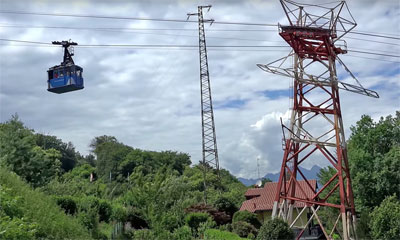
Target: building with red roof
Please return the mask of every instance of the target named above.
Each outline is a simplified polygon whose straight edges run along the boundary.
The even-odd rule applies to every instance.
[[[246,210],[253,213],[256,213],[261,221],[263,221],[266,219],[271,218],[273,206],[278,184],[277,182],[268,182],[261,188],[251,188],[246,191],[245,196],[247,200],[243,202],[241,206],[240,211]],[[305,192],[305,196],[296,183],[295,197],[304,199],[313,197],[317,188],[317,180],[307,180],[313,188],[312,190],[305,181],[297,180],[300,186]],[[305,210],[295,225],[299,227],[304,227],[307,222],[307,212],[309,212]],[[305,205],[304,203],[300,202],[295,202],[294,206],[293,217],[294,220],[298,215],[298,214]]]

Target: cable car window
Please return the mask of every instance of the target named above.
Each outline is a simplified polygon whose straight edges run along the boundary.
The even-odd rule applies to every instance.
[[[59,73],[59,77],[63,77],[64,75],[63,70],[60,70]]]

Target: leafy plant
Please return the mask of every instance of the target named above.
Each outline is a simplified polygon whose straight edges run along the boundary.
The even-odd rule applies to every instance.
[[[371,214],[371,223],[370,221],[371,234],[374,239],[384,239],[382,240],[398,239],[400,236],[400,200],[394,195],[383,200],[380,206],[376,207]]]
[[[257,240],[291,240],[294,238],[294,234],[287,223],[281,219],[277,218],[274,218],[274,219],[266,221],[261,227],[257,236]]]
[[[242,222],[246,222],[252,225],[257,229],[261,227],[261,224],[257,217],[257,215],[246,210],[244,211],[240,211],[236,212],[233,216],[233,223],[241,221]]]

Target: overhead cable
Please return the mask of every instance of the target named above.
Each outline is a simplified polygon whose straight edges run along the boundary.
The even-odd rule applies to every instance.
[[[145,47],[168,48],[196,48],[199,46],[195,45],[171,44],[170,45],[162,44],[80,44],[74,47]],[[251,49],[252,48],[289,48],[289,46],[275,45],[209,45],[206,47],[213,48],[247,48]],[[26,43],[54,46],[50,43],[45,42],[29,41],[25,40],[5,39],[0,39],[0,41]],[[346,50],[349,52],[361,53],[366,54],[382,56],[393,57],[400,57],[400,55],[384,54],[385,53],[351,50]]]
[[[13,11],[3,10],[5,11],[0,11],[0,13],[7,14],[13,14],[34,15],[47,16],[66,17],[89,18],[107,19],[124,20],[137,20],[148,21],[169,22],[192,23],[196,23],[198,22],[194,20],[172,19],[152,18],[130,17],[105,16],[103,15],[88,15],[72,14],[50,13],[27,12],[21,11]],[[261,23],[236,22],[216,21],[211,22],[214,24],[238,25],[242,25],[263,26],[278,26],[277,24]]]
[[[173,19],[151,18],[129,17],[112,16],[96,15],[67,14],[57,13],[48,13],[32,12],[20,11],[4,10],[0,12],[0,13],[7,14],[15,14],[32,15],[47,16],[66,17],[89,18],[107,19],[124,20],[135,20],[152,21],[167,22],[194,23],[198,22],[193,20]],[[238,22],[214,21],[211,23],[215,24],[238,25],[247,25],[245,26],[253,25],[251,26],[277,27],[279,24],[265,23],[260,23]],[[397,34],[388,34],[392,36],[381,34],[373,33],[369,33],[365,31],[352,31],[348,33],[382,38],[386,38],[391,39],[400,40]],[[345,32],[338,30],[336,31]]]

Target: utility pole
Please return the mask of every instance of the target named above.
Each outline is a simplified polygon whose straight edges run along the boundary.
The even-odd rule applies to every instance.
[[[289,21],[289,25],[279,25],[279,34],[292,48],[291,53],[285,57],[266,65],[258,64],[261,69],[267,72],[293,78],[293,108],[289,127],[282,125],[284,132],[285,145],[279,181],[273,207],[272,217],[282,217],[292,228],[300,216],[308,207],[312,211],[312,215],[306,225],[298,234],[296,239],[300,239],[310,223],[315,220],[327,239],[333,239],[332,234],[336,232],[345,240],[356,238],[355,224],[356,216],[347,153],[341,109],[339,98],[339,89],[377,98],[380,96],[374,91],[365,89],[339,58],[339,55],[347,53],[347,45],[341,38],[355,27],[356,23],[349,10],[345,1],[321,5],[313,4],[301,4],[288,0],[279,0]],[[307,178],[302,172],[298,165],[316,158],[322,159],[336,170],[334,175],[318,189],[314,189]],[[317,212],[323,208],[336,209],[337,216],[336,221],[332,229],[327,229]],[[354,85],[339,81],[336,69],[336,62],[340,64],[358,84]],[[305,206],[294,220],[293,208],[297,206]],[[335,194],[340,195],[340,202],[335,202]],[[297,180],[302,180],[306,183],[302,185]]]
[[[204,202],[207,203],[207,172],[215,168],[219,177],[219,165],[214,118],[209,74],[206,41],[204,23],[208,23],[212,24],[214,20],[212,19],[203,19],[203,9],[207,9],[210,11],[211,5],[206,6],[198,6],[198,13],[187,13],[188,19],[192,16],[198,16],[199,38],[199,47],[200,69],[200,78],[201,100],[202,137],[202,162],[204,182]]]

